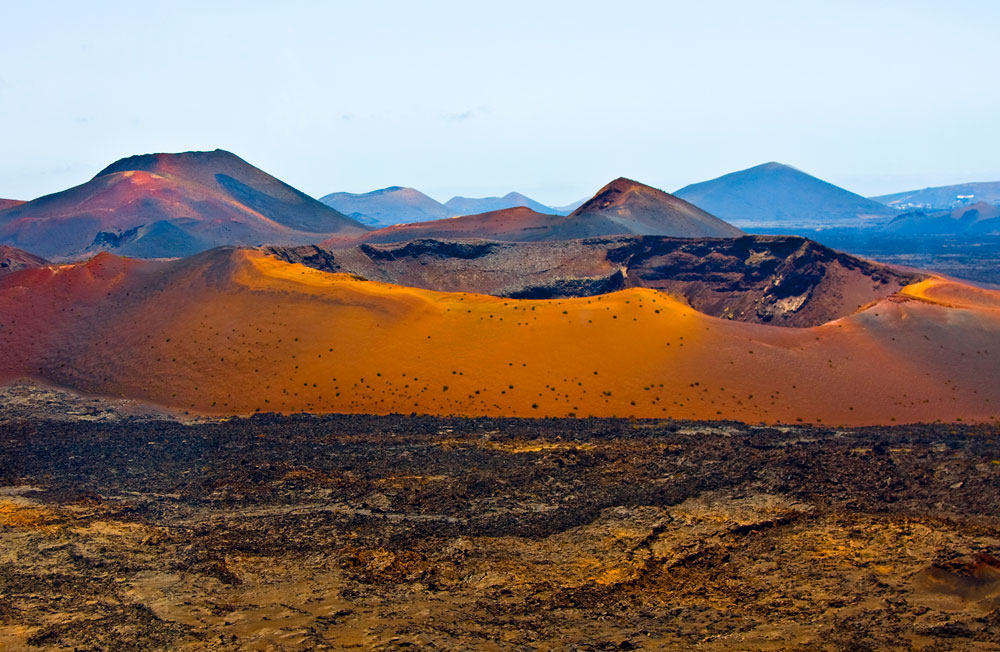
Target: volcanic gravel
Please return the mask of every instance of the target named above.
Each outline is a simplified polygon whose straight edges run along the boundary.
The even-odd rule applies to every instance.
[[[31,649],[675,649],[1000,650],[1000,431],[987,425],[920,425],[842,430],[805,426],[770,428],[735,423],[596,419],[458,419],[414,416],[260,415],[251,418],[197,423],[129,417],[90,421],[19,419],[0,424],[0,647]]]

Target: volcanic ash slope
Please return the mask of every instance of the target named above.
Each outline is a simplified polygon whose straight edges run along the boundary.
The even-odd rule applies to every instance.
[[[786,328],[718,319],[701,313],[658,290],[638,287],[596,297],[549,300],[520,300],[465,293],[445,293],[371,282],[282,262],[259,251],[221,248],[176,261],[141,261],[102,254],[82,264],[24,270],[0,277],[0,380],[29,377],[94,394],[133,397],[196,413],[224,414],[287,411],[543,416],[593,415],[865,424],[927,420],[990,420],[1000,411],[1000,385],[996,373],[1000,343],[1000,295],[932,277],[850,316],[809,328]]]

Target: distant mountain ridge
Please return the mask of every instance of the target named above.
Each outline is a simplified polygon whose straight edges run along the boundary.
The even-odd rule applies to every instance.
[[[362,234],[367,228],[224,150],[136,155],[114,162],[84,184],[0,211],[0,243],[20,247],[48,257],[71,257],[108,249],[120,254],[143,257],[171,257],[187,255],[220,245],[240,244],[253,245],[283,241],[289,244],[313,242],[335,234]]]
[[[443,204],[414,188],[399,186],[391,186],[365,193],[336,192],[320,197],[321,202],[369,226],[382,227],[438,220],[467,215],[479,214],[520,207],[526,207],[542,214],[567,215],[578,206],[555,208],[545,205],[517,192],[511,192],[501,197],[471,197],[455,196]]]
[[[567,216],[540,213],[524,206],[434,221],[395,225],[353,237],[335,237],[324,242],[327,247],[343,247],[361,243],[388,243],[424,238],[452,239],[459,238],[475,238],[523,242],[564,240],[611,235],[656,235],[676,237],[740,237],[742,231],[681,199],[635,181],[619,178],[606,185],[593,197]]]
[[[886,220],[897,215],[897,210],[834,185],[787,165],[771,162],[721,176],[715,179],[686,186],[674,194],[707,211],[740,227],[761,227],[839,225]]]
[[[551,207],[555,214],[564,215],[568,215],[581,206],[589,199],[587,198],[583,198],[569,204],[561,206],[555,206]]]
[[[950,209],[960,206],[980,203],[995,204],[1000,204],[1000,181],[995,182],[977,182],[926,188],[872,197],[873,200],[901,210],[928,209],[932,210]]]
[[[511,192],[501,197],[494,197],[472,198],[457,196],[448,200],[444,205],[451,211],[452,215],[466,215],[477,214],[517,207],[526,207],[543,214],[559,214],[558,210],[536,201],[518,192]]]
[[[884,227],[886,231],[908,235],[1000,235],[1000,206],[981,202],[970,206],[961,206],[952,210],[926,212],[922,211],[909,212],[895,218]]]
[[[365,193],[356,193],[340,192],[328,194],[319,199],[322,203],[341,212],[352,216],[360,222],[372,226],[387,226],[403,222],[420,222],[447,218],[453,214],[444,205],[414,188],[397,186],[392,186]]]

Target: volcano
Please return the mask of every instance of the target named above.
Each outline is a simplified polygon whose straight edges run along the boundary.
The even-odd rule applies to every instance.
[[[629,179],[618,178],[604,187],[591,199],[572,212],[567,221],[579,225],[580,237],[626,233],[642,235],[659,235],[688,238],[724,238],[741,236],[742,232],[733,226],[678,197]]]
[[[194,152],[132,156],[113,163],[85,184],[0,211],[0,242],[22,248],[47,257],[70,258],[101,250],[142,257],[169,257],[187,255],[222,244],[303,243],[314,242],[333,235],[358,235],[368,228],[326,206],[228,152],[219,149],[211,152]]]
[[[703,182],[690,185],[676,191],[676,195],[740,227],[781,228],[844,225],[856,226],[867,221],[886,221],[899,213],[895,209],[861,196],[815,177],[790,166],[774,162],[770,162]]]

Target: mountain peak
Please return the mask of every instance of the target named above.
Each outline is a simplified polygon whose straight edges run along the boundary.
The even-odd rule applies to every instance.
[[[752,169],[777,170],[788,170],[799,171],[798,169],[786,164],[774,161],[770,161],[759,165]]]
[[[319,199],[322,203],[343,213],[351,215],[366,224],[379,227],[402,223],[430,221],[449,217],[451,214],[445,206],[415,188],[395,185],[363,193],[338,192],[327,194]]]
[[[663,196],[658,199],[671,198],[668,194],[641,183],[625,177],[618,177],[604,186],[591,198],[574,211],[570,216],[577,216],[597,210],[602,210],[626,200],[627,194],[646,191],[650,193],[659,193]]]
[[[856,225],[865,219],[886,218],[896,214],[892,209],[825,181],[789,165],[773,161],[727,174],[711,180],[686,186],[675,193],[679,197],[740,226],[773,227],[849,224]]]
[[[27,203],[23,200],[5,199],[0,199],[0,211]]]
[[[671,194],[628,178],[619,177],[604,186],[590,199],[570,214],[572,219],[602,220],[619,226],[618,232],[679,237],[738,237],[743,233],[738,229],[705,211]]]
[[[478,197],[472,197],[454,196],[443,205],[450,211],[452,216],[457,215],[469,215],[489,213],[518,206],[526,206],[539,213],[546,214],[551,214],[555,211],[550,207],[542,204],[518,192],[512,191],[502,196]]]
[[[302,243],[337,234],[358,234],[369,230],[357,222],[324,205],[226,150],[144,154],[118,159],[84,184],[0,211],[0,223],[8,226],[3,240],[53,258],[74,257],[105,248],[137,256],[166,257],[189,254],[221,244]]]
[[[634,180],[624,177],[618,177],[609,183],[600,190],[598,194],[606,191],[625,192],[638,189],[654,189],[650,186],[646,185]]]
[[[209,151],[190,151],[174,153],[153,153],[134,155],[119,159],[96,174],[95,179],[102,176],[119,172],[132,171],[142,171],[153,172],[163,168],[195,166],[209,166],[241,164],[251,165],[231,152],[221,149],[216,149]]]

